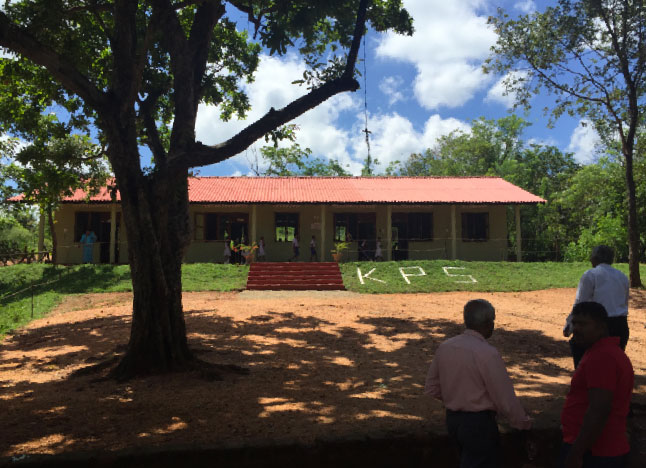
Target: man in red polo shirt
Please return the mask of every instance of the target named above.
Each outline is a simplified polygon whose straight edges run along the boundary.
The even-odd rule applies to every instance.
[[[559,461],[559,467],[570,468],[592,468],[597,467],[618,468],[627,466],[627,456],[630,449],[626,433],[626,423],[634,381],[634,373],[630,360],[620,346],[620,338],[608,336],[607,313],[603,305],[595,302],[581,302],[574,306],[572,313],[573,340],[586,350],[571,380],[571,386],[562,411],[561,420],[563,435],[563,445]]]

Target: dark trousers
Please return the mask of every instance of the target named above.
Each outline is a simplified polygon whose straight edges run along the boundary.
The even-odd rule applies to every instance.
[[[460,455],[460,468],[498,468],[500,464],[500,438],[494,411],[470,412],[446,410],[446,422],[449,435],[457,442]]]
[[[618,317],[609,317],[608,320],[609,335],[621,338],[620,339],[620,345],[623,350],[625,350],[629,337],[629,331],[627,319],[627,316],[620,316]],[[578,365],[585,352],[585,348],[581,347],[571,340],[569,342],[575,369]]]
[[[612,457],[593,456],[589,452],[584,455],[582,468],[626,468],[628,465],[628,454]],[[563,443],[562,445],[557,464],[557,468],[562,468],[564,465],[568,454],[572,446],[571,444]]]

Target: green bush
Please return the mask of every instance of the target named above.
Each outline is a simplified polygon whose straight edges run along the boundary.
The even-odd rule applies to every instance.
[[[0,252],[10,252],[23,251],[25,247],[29,250],[35,249],[37,246],[37,235],[25,228],[15,219],[8,217],[0,217]]]
[[[569,262],[578,261],[587,261],[593,248],[599,245],[606,245],[614,248],[616,261],[627,261],[628,257],[628,247],[626,243],[627,235],[625,224],[620,218],[612,217],[611,215],[607,215],[599,219],[594,226],[582,229],[581,233],[577,242],[570,242],[567,246],[564,253],[564,259]]]

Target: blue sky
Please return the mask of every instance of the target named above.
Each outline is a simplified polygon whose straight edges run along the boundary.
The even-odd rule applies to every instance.
[[[545,8],[548,3],[526,0],[404,0],[404,5],[414,18],[415,34],[411,37],[370,32],[366,41],[368,127],[371,132],[371,156],[382,162],[377,171],[383,171],[390,161],[406,159],[410,154],[433,146],[438,137],[456,129],[469,130],[469,123],[480,116],[496,119],[507,115],[512,103],[512,97],[503,95],[498,76],[483,75],[481,67],[496,39],[495,33],[487,24],[487,18],[500,6],[513,16]],[[303,147],[309,147],[317,157],[337,159],[354,174],[359,174],[367,151],[364,138],[364,84],[361,78],[361,90],[336,96],[294,121],[299,127],[297,142]],[[218,119],[219,110],[212,106],[201,106],[196,127],[198,139],[207,144],[215,144],[233,135],[250,122],[260,117],[271,107],[279,108],[305,93],[305,88],[290,83],[301,77],[304,65],[295,54],[279,58],[264,55],[254,82],[246,88],[253,106],[246,122],[236,120],[224,123]],[[549,95],[534,98],[532,112],[526,117],[521,109],[517,112],[532,124],[523,136],[527,140],[555,145],[562,150],[574,153],[577,160],[583,163],[592,161],[597,138],[593,131],[576,118],[562,117],[552,129],[547,127],[547,117],[543,115],[543,108],[550,105]],[[199,169],[201,175],[242,175],[250,173],[249,160],[255,158],[253,149],[221,163]]]
[[[480,117],[495,119],[508,115],[514,99],[503,95],[500,76],[484,75],[481,67],[496,39],[495,32],[487,24],[487,19],[499,6],[512,16],[543,9],[554,1],[510,0],[402,0],[414,19],[415,34],[411,37],[370,31],[366,39],[366,83],[360,78],[362,88],[356,92],[337,95],[294,121],[298,126],[297,141],[302,147],[310,148],[316,157],[336,159],[354,175],[359,175],[367,152],[364,132],[364,87],[367,92],[368,126],[370,131],[371,155],[380,161],[377,172],[382,172],[393,160],[404,160],[412,153],[434,147],[437,138],[454,130],[469,131],[471,121]],[[196,127],[197,138],[205,144],[216,144],[232,136],[267,112],[271,107],[280,108],[307,92],[306,87],[290,84],[301,77],[305,67],[298,54],[289,54],[283,57],[263,55],[254,82],[245,86],[252,108],[245,120],[220,121],[218,107],[200,105]],[[527,116],[522,109],[516,112],[532,124],[523,135],[525,141],[549,144],[572,153],[581,164],[594,160],[597,138],[590,126],[582,125],[580,119],[563,116],[551,130],[542,109],[552,103],[548,95],[534,97],[532,110]],[[199,168],[199,175],[251,175],[250,162],[266,142],[262,139],[248,151],[215,165]],[[145,156],[142,165],[149,165],[150,158]],[[239,24],[245,26],[244,18]]]

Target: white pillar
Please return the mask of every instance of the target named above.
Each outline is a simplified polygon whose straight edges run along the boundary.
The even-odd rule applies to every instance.
[[[387,204],[386,211],[386,238],[384,243],[382,247],[386,249],[386,261],[392,261],[392,206]]]
[[[520,209],[520,205],[515,205],[515,214],[516,236],[516,256],[517,262],[522,262],[522,247],[521,226]]]
[[[322,204],[321,206],[320,223],[320,261],[322,262],[326,261],[326,252],[327,250],[325,246],[326,244],[326,205]]]
[[[114,202],[111,207],[110,230],[110,238],[109,259],[109,263],[115,263],[116,241],[116,210],[117,206]]]
[[[451,257],[454,261],[457,257],[457,239],[456,216],[456,206],[452,204],[451,209]]]
[[[43,252],[45,249],[44,245],[45,227],[45,222],[46,214],[44,210],[40,210],[40,213],[38,229],[38,252]]]
[[[251,224],[249,236],[250,236],[249,242],[249,246],[253,244],[253,242],[257,242],[257,205],[253,204],[251,208],[251,218],[250,222]]]

